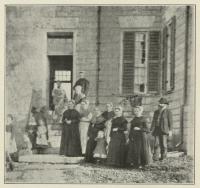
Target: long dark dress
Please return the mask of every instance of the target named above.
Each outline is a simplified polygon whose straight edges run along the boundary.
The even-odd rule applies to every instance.
[[[121,117],[117,117],[112,120],[111,134],[110,132],[110,134],[111,138],[108,151],[107,161],[108,165],[111,165],[119,167],[123,167],[125,166],[126,156],[126,142],[124,130],[125,132],[127,129],[127,121],[122,115]],[[118,128],[118,130],[117,131],[113,131],[114,128]]]
[[[135,117],[131,122],[131,126],[129,136],[129,146],[127,158],[127,163],[129,164],[133,163],[134,166],[137,167],[140,165],[144,166],[145,165],[149,164],[149,163],[151,160],[150,145],[148,135],[149,131],[146,121],[144,117]],[[141,129],[139,130],[134,130],[134,127],[138,127]]]
[[[105,124],[105,119],[101,116],[97,117],[96,117],[91,123],[88,130],[88,135],[89,139],[88,139],[86,148],[85,161],[88,162],[94,162],[93,153],[95,149],[97,142],[95,139],[96,139],[98,132],[99,131],[104,129],[105,127],[104,122]]]
[[[75,157],[80,156],[81,156],[81,147],[79,130],[79,126],[80,116],[78,112],[74,109],[69,109],[64,112],[62,121],[63,123],[61,140],[60,151],[60,155],[71,156]],[[64,119],[71,120],[71,124],[67,124]]]

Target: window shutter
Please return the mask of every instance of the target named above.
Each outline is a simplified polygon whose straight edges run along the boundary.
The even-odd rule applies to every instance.
[[[150,31],[149,34],[149,46],[148,63],[148,91],[150,92],[157,93],[159,90],[159,73],[160,55],[160,31]]]
[[[176,18],[174,17],[172,18],[171,27],[171,53],[170,51],[171,55],[170,53],[171,57],[171,68],[170,66],[171,72],[170,70],[171,74],[170,85],[172,90],[174,89],[175,83],[175,41],[176,25]]]
[[[135,37],[135,33],[133,32],[124,32],[123,41],[123,73],[122,86],[122,90],[123,94],[131,94],[133,93],[134,79],[134,53],[135,43],[134,45]]]
[[[166,74],[167,70],[165,69],[167,69],[166,64],[167,66],[167,29],[166,25],[163,29],[163,39],[162,37],[163,41],[162,39],[163,42],[162,47],[163,45],[162,54],[162,90],[165,91],[166,89]]]

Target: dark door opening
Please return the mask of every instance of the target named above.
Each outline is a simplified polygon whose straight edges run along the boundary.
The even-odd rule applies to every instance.
[[[73,56],[71,55],[67,55],[69,56],[48,56],[50,68],[50,75],[49,94],[49,107],[52,111],[54,107],[53,104],[52,90],[56,87],[56,82],[59,81],[60,81],[62,85],[61,85],[62,87],[65,91],[68,99],[71,99],[72,93],[72,87],[73,79],[72,75],[73,71]]]

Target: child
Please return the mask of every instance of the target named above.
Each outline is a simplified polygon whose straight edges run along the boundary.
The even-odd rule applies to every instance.
[[[6,160],[8,167],[9,170],[13,170],[14,167],[12,158],[11,157],[12,154],[17,152],[17,148],[15,139],[14,130],[13,117],[10,113],[7,117],[6,132],[6,146],[5,144],[6,152]]]
[[[105,136],[103,131],[99,131],[97,136],[95,140],[97,141],[97,144],[93,153],[94,153],[94,158],[98,159],[97,160],[97,163],[102,162],[106,159],[107,155],[106,150],[106,143]]]
[[[131,122],[131,126],[129,136],[129,144],[127,160],[128,164],[132,165],[136,168],[142,168],[146,165],[150,163],[151,159],[150,146],[148,137],[149,129],[146,122],[145,118],[142,115],[143,111],[143,107],[141,106],[135,106],[134,108],[134,112],[135,116]]]
[[[47,129],[43,120],[41,119],[40,118],[38,122],[39,126],[38,124],[36,135],[37,133],[36,140],[36,144],[38,153],[42,153],[42,151],[48,147],[47,133]]]

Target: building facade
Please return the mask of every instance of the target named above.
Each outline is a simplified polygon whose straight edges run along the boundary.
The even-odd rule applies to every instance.
[[[5,90],[6,92],[6,113],[12,113],[16,118],[18,127],[20,131],[27,123],[27,116],[30,109],[30,104],[33,89],[38,91],[38,100],[34,101],[36,106],[40,106],[45,105],[51,108],[52,100],[51,93],[56,80],[61,80],[66,90],[69,99],[72,94],[72,87],[79,75],[79,71],[85,71],[85,76],[90,82],[89,99],[92,104],[98,104],[103,105],[107,102],[119,103],[122,99],[138,94],[143,96],[143,102],[146,114],[151,118],[154,110],[157,108],[158,101],[161,96],[168,98],[170,103],[169,107],[172,111],[174,125],[172,142],[173,148],[180,147],[190,155],[194,155],[194,112],[195,70],[194,28],[195,30],[194,19],[195,6],[189,6],[73,6],[55,5],[51,6],[43,5],[26,5],[14,6],[8,5],[6,9],[6,82]]]

